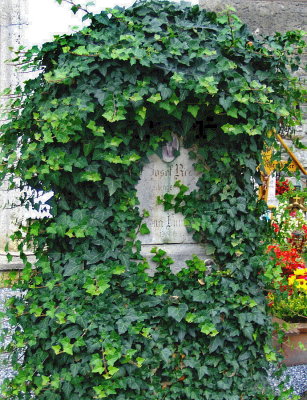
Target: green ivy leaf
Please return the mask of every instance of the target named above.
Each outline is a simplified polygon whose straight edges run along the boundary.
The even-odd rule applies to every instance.
[[[71,276],[75,274],[84,268],[84,266],[80,260],[76,260],[72,259],[69,261],[68,261],[64,267],[64,276]]]
[[[168,348],[166,347],[161,350],[161,356],[165,363],[168,363],[172,354],[172,351]]]
[[[140,234],[143,235],[150,234],[150,231],[146,224],[142,224],[139,231],[140,231]]]
[[[103,183],[108,186],[109,195],[112,196],[116,191],[118,189],[122,186],[122,181],[119,179],[112,179],[108,177],[106,177]]]
[[[219,333],[216,328],[214,324],[210,323],[205,323],[200,325],[201,331],[203,333],[206,335],[212,336],[216,336]]]
[[[60,354],[61,350],[61,346],[59,345],[54,345],[56,346],[52,346],[52,348],[54,351],[56,355]]]
[[[234,118],[238,118],[238,110],[234,107],[230,107],[227,111],[227,115],[228,115]]]
[[[94,182],[101,181],[102,179],[101,174],[97,172],[82,172],[80,175],[80,181],[90,181]]]
[[[177,307],[173,307],[175,306],[168,307],[168,316],[169,316],[173,318],[178,322],[180,322],[185,316],[188,310],[188,306],[185,304],[181,304]]]
[[[204,365],[204,366],[199,367],[198,370],[198,375],[199,379],[201,379],[205,376],[203,375],[209,375],[209,371],[207,366]]]
[[[154,104],[161,100],[161,96],[160,93],[157,93],[153,95],[148,98],[147,101],[152,103]]]
[[[67,338],[65,339],[64,339],[61,343],[63,347],[63,352],[69,354],[69,355],[73,355],[73,347],[74,345],[69,342],[71,341]]]
[[[189,105],[188,108],[188,112],[189,112],[194,116],[192,117],[196,118],[200,108],[200,106],[196,105]]]

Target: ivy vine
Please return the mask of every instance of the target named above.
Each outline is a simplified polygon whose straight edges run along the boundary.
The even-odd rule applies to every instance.
[[[182,4],[151,0],[138,2],[128,9],[117,8],[96,14],[86,13],[91,25],[74,34],[60,36],[38,48],[17,51],[15,61],[25,70],[35,70],[39,73],[14,92],[6,91],[9,109],[8,122],[1,127],[1,179],[8,178],[11,186],[27,193],[21,200],[22,204],[37,208],[40,193],[54,192],[49,201],[52,217],[33,220],[14,234],[25,266],[16,285],[24,294],[9,301],[9,316],[16,329],[9,346],[17,376],[5,382],[1,393],[3,399],[90,400],[97,398],[142,400],[147,397],[156,400],[203,399],[212,400],[287,399],[288,394],[276,396],[265,383],[268,363],[277,359],[270,341],[271,326],[266,313],[265,294],[261,275],[266,262],[263,250],[267,222],[259,217],[265,212],[265,205],[257,200],[255,184],[264,144],[274,141],[274,132],[281,123],[290,125],[301,118],[297,105],[303,99],[299,82],[290,74],[299,67],[299,55],[304,44],[302,31],[294,31],[264,39],[256,39],[232,11],[218,14]],[[162,143],[170,139],[172,132],[182,137],[199,172],[198,191],[187,194],[179,181],[177,196],[159,199],[167,207],[182,212],[197,241],[204,244],[215,262],[210,275],[203,260],[192,256],[186,268],[176,275],[170,272],[171,259],[161,248],[153,248],[152,255],[159,268],[153,277],[147,274],[148,263],[140,255],[141,245],[137,232],[146,233],[135,187],[148,157],[159,150]],[[29,246],[35,250],[36,264],[28,262],[25,251]]]

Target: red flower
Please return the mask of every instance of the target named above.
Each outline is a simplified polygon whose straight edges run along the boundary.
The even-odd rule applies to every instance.
[[[277,181],[276,184],[276,195],[280,195],[290,190],[289,183],[289,181],[287,180],[283,181]]]
[[[273,250],[277,259],[276,264],[277,266],[278,264],[281,268],[284,276],[288,276],[292,274],[294,270],[301,268],[305,268],[305,264],[297,250],[298,249],[292,248],[289,250],[281,250],[279,246],[277,245],[270,245],[272,246],[268,246],[268,250]]]

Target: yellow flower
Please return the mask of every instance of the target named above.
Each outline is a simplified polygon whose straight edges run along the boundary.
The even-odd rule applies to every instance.
[[[294,273],[296,275],[306,275],[307,273],[307,268],[299,268],[295,270]]]
[[[305,279],[296,279],[296,281],[298,284],[298,288],[307,292],[307,280]]]
[[[291,275],[290,277],[289,275],[288,281],[289,285],[293,285],[295,280],[296,280],[296,276],[295,275]]]

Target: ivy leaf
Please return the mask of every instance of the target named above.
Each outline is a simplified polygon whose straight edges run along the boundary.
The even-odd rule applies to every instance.
[[[125,333],[128,329],[131,324],[132,323],[128,321],[123,319],[121,319],[116,322],[118,333],[121,334]]]
[[[117,137],[113,137],[109,140],[106,140],[105,144],[104,142],[104,148],[113,147],[118,147],[123,141],[123,139]]]
[[[190,112],[193,116],[195,119],[197,116],[198,112],[200,108],[200,106],[196,105],[189,105],[188,108],[188,112]]]
[[[237,108],[233,107],[230,107],[227,111],[227,115],[232,116],[230,117],[237,118],[238,116],[238,112]]]
[[[64,271],[63,275],[66,276],[71,276],[75,274],[84,268],[84,267],[83,263],[78,260],[71,259],[66,263],[64,267]]]
[[[112,376],[119,371],[119,368],[113,366],[109,366],[108,369],[109,376],[110,375]]]
[[[142,97],[139,93],[135,93],[135,94],[129,97],[130,100],[134,102],[140,101],[144,99]]]
[[[67,340],[63,341],[62,346],[63,344],[63,352],[69,354],[69,355],[73,355],[73,344],[70,343],[68,338]]]
[[[92,143],[84,143],[83,146],[83,150],[85,157],[86,157],[91,153],[94,148],[94,143],[90,142]]]
[[[211,323],[205,323],[200,325],[201,331],[203,333],[210,336],[215,336],[219,333],[216,329],[215,325]]]
[[[228,231],[228,227],[225,225],[220,225],[217,231],[222,237],[226,237],[225,236]]]
[[[103,361],[99,354],[95,354],[91,356],[93,357],[92,358],[90,364],[91,364],[92,370],[94,373],[103,374],[105,371],[105,369],[103,365]]]
[[[208,256],[212,255],[216,252],[216,248],[213,244],[207,243],[204,245],[205,249],[205,254],[209,255]]]
[[[141,357],[137,357],[136,360],[138,368],[140,368],[144,362],[145,360],[145,359]]]
[[[206,366],[202,366],[197,369],[198,371],[198,375],[199,379],[202,379],[204,375],[208,375],[209,373],[208,367]]]
[[[76,48],[73,52],[74,54],[78,55],[82,56],[80,55],[85,55],[85,56],[89,54],[89,53],[85,46],[80,46]]]
[[[135,118],[140,125],[142,126],[144,124],[146,116],[147,111],[146,107],[140,107],[140,108],[136,110],[136,116]]]
[[[72,376],[75,377],[79,374],[81,367],[80,368],[80,363],[73,363],[72,365],[71,363],[70,369]]]
[[[112,196],[116,191],[116,190],[122,186],[122,181],[119,179],[114,179],[107,177],[104,181],[103,183],[108,186],[109,195]]]
[[[160,93],[157,93],[153,95],[148,98],[147,101],[155,104],[156,103],[161,100],[161,96]]]
[[[168,98],[172,95],[172,90],[169,88],[165,86],[161,85],[159,85],[158,90],[159,90],[161,94],[162,100],[164,100]]]
[[[168,348],[166,347],[161,350],[161,357],[164,361],[164,362],[168,363],[170,358],[172,354],[172,351]]]
[[[140,230],[139,230],[142,235],[150,234],[150,231],[146,224],[142,224],[140,228]]]
[[[54,351],[57,356],[61,351],[61,346],[59,345],[54,345],[56,346],[52,346],[52,348]]]
[[[73,5],[71,8],[72,12],[75,14],[78,12],[81,7],[80,5]]]
[[[183,120],[181,122],[179,129],[180,132],[181,130],[182,136],[186,136],[191,129],[195,121],[192,117],[191,115],[187,114]]]
[[[95,172],[89,172],[85,171],[87,172],[82,172],[80,175],[80,181],[90,181],[95,182],[103,180],[100,174],[101,173]]]
[[[185,304],[181,304],[177,307],[173,307],[175,306],[168,307],[168,316],[169,316],[173,318],[178,322],[180,322],[185,316],[188,310],[188,306]]]
[[[219,103],[224,109],[225,110],[227,111],[230,107],[233,101],[231,97],[229,96],[225,97],[224,95],[219,97]]]

